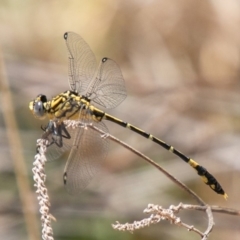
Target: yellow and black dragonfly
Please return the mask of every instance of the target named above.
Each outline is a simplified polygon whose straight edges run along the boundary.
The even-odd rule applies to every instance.
[[[64,37],[68,51],[69,71],[69,80],[70,90],[61,93],[48,101],[45,95],[39,94],[37,98],[30,102],[29,107],[35,117],[40,118],[48,117],[50,121],[48,125],[44,130],[50,133],[48,136],[49,144],[48,148],[49,150],[48,158],[51,160],[57,158],[69,149],[70,153],[64,171],[63,180],[68,192],[72,194],[76,194],[82,191],[89,183],[96,173],[100,164],[106,156],[107,152],[108,140],[89,127],[79,127],[75,129],[65,127],[64,120],[71,119],[80,121],[82,125],[93,124],[105,132],[109,132],[102,120],[108,120],[141,135],[146,138],[151,140],[177,156],[196,170],[206,184],[217,193],[223,195],[226,199],[227,195],[213,175],[210,174],[207,170],[192,159],[186,156],[172,146],[168,144],[156,137],[132,125],[106,113],[93,105],[95,103],[105,108],[113,108],[120,104],[126,97],[126,92],[124,80],[121,71],[119,67],[112,59],[103,57],[98,67],[95,56],[88,45],[78,34],[71,32],[65,32]]]

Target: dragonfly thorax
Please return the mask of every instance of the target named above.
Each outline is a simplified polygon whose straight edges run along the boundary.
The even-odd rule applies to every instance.
[[[79,116],[80,109],[83,115],[87,108],[89,108],[90,104],[90,100],[86,97],[82,96],[75,92],[71,91],[66,91],[64,92],[59,94],[52,98],[51,100],[47,101],[47,99],[45,95],[38,95],[36,99],[30,102],[29,107],[30,109],[33,113],[36,118],[43,119],[47,117],[50,119],[56,119],[62,121],[66,119],[77,119]]]

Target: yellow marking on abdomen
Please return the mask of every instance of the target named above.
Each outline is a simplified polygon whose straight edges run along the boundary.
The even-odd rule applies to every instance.
[[[173,145],[172,147],[171,145],[169,151],[173,153],[174,149]]]
[[[190,163],[188,164],[194,168],[196,168],[199,164],[192,159],[190,159],[188,163]]]

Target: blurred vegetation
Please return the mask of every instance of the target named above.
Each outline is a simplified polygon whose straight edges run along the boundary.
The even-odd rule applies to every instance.
[[[45,124],[33,118],[28,108],[28,102],[41,92],[50,97],[68,89],[67,74],[67,53],[63,37],[64,32],[73,31],[81,35],[91,47],[98,59],[104,56],[114,59],[121,68],[125,79],[129,97],[119,107],[109,112],[118,117],[150,132],[176,147],[202,164],[219,179],[229,196],[227,203],[202,183],[190,167],[156,145],[125,129],[107,123],[110,132],[152,158],[193,189],[209,204],[239,208],[240,192],[239,188],[240,150],[240,33],[239,29],[240,17],[240,5],[238,1],[192,1],[188,0],[174,1],[158,0],[146,1],[75,0],[65,1],[31,1],[1,0],[0,5],[0,39],[3,63],[1,67],[6,70],[2,74],[9,82],[12,100],[27,171],[27,179],[32,191],[31,195],[34,200],[34,209],[25,209],[39,216],[31,170],[35,152],[35,141],[41,134],[40,126]],[[181,202],[194,203],[190,198],[156,170],[139,159],[131,153],[115,144],[111,144],[109,154],[100,173],[86,190],[78,197],[69,196],[62,185],[62,174],[65,160],[55,161],[46,166],[51,207],[51,213],[58,219],[53,225],[55,239],[171,239],[199,239],[194,234],[162,222],[157,225],[131,234],[114,231],[110,225],[116,220],[129,222],[144,218],[142,210],[149,202],[166,206]],[[0,144],[1,154],[0,169],[1,223],[0,234],[2,239],[27,239],[28,235],[24,215],[16,180],[17,178],[11,153],[17,151],[17,146],[8,140],[4,118],[1,111],[0,120]],[[234,217],[215,214],[215,227],[209,239],[239,239],[240,220]],[[203,229],[206,225],[204,213],[189,213],[183,214],[187,222]],[[6,103],[2,98],[1,109]],[[42,223],[38,220],[39,229]]]

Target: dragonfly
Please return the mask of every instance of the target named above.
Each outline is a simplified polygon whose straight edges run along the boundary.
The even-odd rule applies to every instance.
[[[106,57],[102,58],[98,67],[95,56],[88,44],[78,34],[71,32],[65,32],[64,37],[68,54],[68,78],[70,89],[57,95],[50,100],[43,94],[39,94],[34,100],[29,103],[29,107],[35,117],[40,119],[49,118],[49,123],[43,130],[49,133],[48,138],[49,142],[48,147],[48,157],[50,160],[58,158],[67,151],[70,151],[65,167],[63,177],[63,181],[67,191],[71,194],[77,194],[85,189],[97,172],[101,163],[105,158],[108,151],[108,139],[103,137],[93,129],[85,127],[67,128],[64,122],[66,120],[76,120],[81,122],[84,127],[91,123],[107,134],[108,130],[103,120],[106,120],[128,129],[152,141],[158,145],[174,154],[193,168],[205,183],[215,192],[227,198],[227,195],[216,178],[194,160],[188,157],[172,146],[153,135],[131,124],[109,114],[94,105],[99,105],[104,108],[109,109],[114,108],[120,104],[127,96],[124,79],[121,71],[116,62],[111,59]]]

